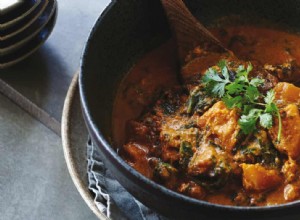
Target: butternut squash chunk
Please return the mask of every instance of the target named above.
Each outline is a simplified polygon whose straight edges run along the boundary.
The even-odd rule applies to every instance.
[[[277,84],[274,89],[275,93],[275,99],[278,105],[282,105],[283,104],[285,105],[293,103],[299,105],[300,103],[300,88],[295,86],[292,84],[284,82],[281,82]]]
[[[243,170],[243,185],[246,190],[260,192],[270,190],[276,187],[281,184],[282,180],[281,176],[280,176],[278,171],[274,169],[267,169],[259,164],[248,164],[243,163],[241,166]]]
[[[205,138],[212,141],[216,144],[221,146],[222,148],[228,152],[231,152],[237,141],[237,136],[239,132],[240,128],[238,122],[239,116],[236,109],[228,109],[225,104],[221,100],[215,104],[206,112],[199,118],[197,123],[202,129],[206,130]]]
[[[281,138],[279,142],[277,141],[278,129],[278,120],[275,120],[275,124],[274,125],[269,131],[270,135],[275,146],[279,151],[286,154],[295,160],[299,159],[300,155],[300,117],[298,107],[294,104],[289,104],[281,111],[282,119],[282,127]]]

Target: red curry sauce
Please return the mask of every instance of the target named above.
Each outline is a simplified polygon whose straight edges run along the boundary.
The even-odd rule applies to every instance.
[[[284,117],[283,144],[276,146],[270,141],[276,132],[275,127],[269,131],[262,129],[249,139],[246,150],[234,150],[239,145],[236,118],[238,113],[234,109],[229,110],[220,102],[213,102],[209,99],[204,100],[211,104],[198,114],[191,117],[184,117],[176,113],[177,109],[182,109],[189,97],[179,84],[177,75],[178,67],[174,42],[170,41],[149,53],[138,62],[130,71],[121,84],[115,102],[113,117],[113,138],[120,151],[121,156],[133,167],[147,177],[171,189],[195,198],[219,204],[249,206],[259,206],[279,204],[289,202],[300,198],[300,118],[299,114],[300,102],[300,88],[296,87],[300,81],[300,36],[278,30],[246,26],[211,30],[218,39],[241,59],[249,61],[255,65],[264,66],[264,71],[271,72],[269,82],[271,88],[275,90],[278,103],[283,103],[281,113]],[[217,142],[212,145],[206,145],[199,141],[201,126],[202,130],[209,128],[212,135]],[[179,156],[189,152],[182,152],[186,143],[192,150],[192,156],[186,161]],[[267,154],[261,155],[255,151],[250,154],[244,153],[263,148],[262,145],[267,146]],[[263,165],[272,153],[271,164]],[[196,120],[197,126],[192,125]],[[279,83],[286,81],[290,83]],[[183,168],[179,166],[188,166]]]

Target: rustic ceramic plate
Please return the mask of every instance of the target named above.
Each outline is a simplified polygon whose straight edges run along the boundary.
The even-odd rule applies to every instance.
[[[62,140],[65,159],[68,167],[69,172],[74,183],[77,189],[84,200],[89,207],[98,218],[102,220],[109,220],[106,216],[99,211],[94,202],[94,199],[88,188],[87,165],[87,156],[86,158],[87,151],[86,146],[88,134],[82,115],[81,111],[78,84],[78,72],[74,77],[70,86],[65,100],[62,118]]]

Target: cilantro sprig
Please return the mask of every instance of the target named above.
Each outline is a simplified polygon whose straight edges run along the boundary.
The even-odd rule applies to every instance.
[[[265,96],[257,89],[264,83],[264,79],[257,78],[257,77],[249,79],[249,73],[254,69],[250,62],[247,66],[241,65],[237,68],[235,70],[228,68],[226,61],[221,60],[217,66],[209,68],[202,79],[203,82],[206,86],[206,91],[211,95],[215,97],[221,98],[228,108],[239,108],[242,114],[238,122],[244,134],[250,134],[257,130],[257,124],[264,128],[270,129],[273,125],[274,116],[277,116],[279,125],[277,141],[279,142],[281,138],[282,124],[280,113],[278,108],[274,102],[275,95],[273,90],[268,91]]]

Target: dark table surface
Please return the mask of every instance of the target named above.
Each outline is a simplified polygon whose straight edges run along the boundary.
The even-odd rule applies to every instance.
[[[73,184],[67,169],[63,154],[61,139],[59,133],[50,129],[9,99],[5,95],[0,93],[0,219],[7,220],[24,219],[28,220],[43,219],[59,220],[78,219],[97,219],[82,199]],[[28,58],[15,66],[0,71],[0,79],[5,82],[15,90],[30,100],[60,124],[64,100],[73,75],[79,68],[81,54],[90,30],[101,13],[108,4],[110,0],[91,0],[87,1],[77,0],[58,0],[58,13],[57,22],[52,34],[43,46],[36,52]]]

